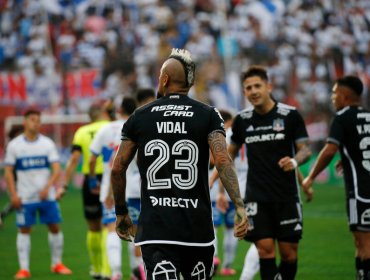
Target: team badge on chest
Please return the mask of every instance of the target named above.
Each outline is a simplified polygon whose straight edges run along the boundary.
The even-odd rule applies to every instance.
[[[284,124],[284,120],[279,118],[277,120],[276,118],[273,122],[273,123],[272,127],[274,131],[278,131],[278,132],[283,130],[285,129]]]

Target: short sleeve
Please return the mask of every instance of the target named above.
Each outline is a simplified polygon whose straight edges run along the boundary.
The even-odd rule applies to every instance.
[[[211,113],[210,123],[208,133],[209,134],[214,131],[218,131],[224,135],[226,135],[224,125],[224,121],[222,118],[220,112],[217,110],[218,109],[213,107]]]
[[[342,124],[341,124],[338,116],[336,116],[332,122],[331,126],[330,127],[329,137],[327,138],[327,142],[336,144],[339,146],[343,139],[343,128]]]
[[[14,166],[16,163],[16,156],[14,148],[14,144],[13,146],[11,142],[10,142],[6,150],[5,161],[4,159],[5,165]]]
[[[230,139],[231,137],[231,142],[236,144],[240,145],[244,144],[244,140],[241,134],[242,130],[243,123],[242,119],[240,115],[237,115],[234,120],[232,126],[232,133]]]
[[[78,129],[74,135],[72,142],[72,151],[77,150],[82,151],[83,141],[82,133],[80,129]]]
[[[297,110],[292,110],[294,111],[291,111],[293,123],[293,129],[294,129],[293,133],[294,141],[297,142],[307,141],[308,139],[308,135],[304,121],[301,115]]]
[[[59,154],[57,148],[55,144],[51,139],[50,142],[50,152],[49,150],[48,158],[49,162],[58,162],[60,161]]]
[[[121,140],[131,140],[135,142],[137,142],[137,138],[135,134],[134,125],[136,117],[136,112],[134,112],[128,119],[124,124],[122,128],[121,136]]]
[[[105,133],[105,129],[103,128],[104,129],[100,129],[93,139],[92,143],[90,145],[90,149],[91,153],[95,155],[96,156],[100,155],[102,151],[103,144],[103,140]]]

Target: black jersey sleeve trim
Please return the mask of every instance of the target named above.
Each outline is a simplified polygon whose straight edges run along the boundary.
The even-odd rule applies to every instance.
[[[220,129],[216,129],[216,130],[211,131],[208,135],[214,132],[219,132],[225,136],[226,138],[226,134],[224,130]]]
[[[126,136],[122,136],[121,139],[122,141],[127,140],[135,142],[136,141],[134,141],[130,138]]]
[[[72,145],[72,147],[71,151],[74,152],[72,151],[77,151],[82,152],[82,147],[79,145]]]
[[[339,146],[340,146],[340,142],[336,139],[331,137],[328,137],[326,142],[329,143],[333,143],[338,145]]]
[[[295,143],[300,143],[308,141],[310,139],[307,137],[301,137],[303,138],[299,138],[295,140]]]

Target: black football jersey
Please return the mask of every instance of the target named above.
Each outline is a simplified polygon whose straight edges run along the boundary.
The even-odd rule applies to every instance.
[[[252,109],[248,109],[241,112],[235,118],[233,123],[231,141],[238,145],[245,144],[249,168],[247,178],[246,201],[270,202],[299,201],[299,187],[296,177],[295,172],[285,172],[279,167],[278,163],[280,159],[286,156],[293,157],[295,154],[295,143],[309,140],[303,119],[295,108],[281,103],[276,103],[273,109],[265,115],[260,115]]]
[[[208,246],[212,244],[214,236],[208,179],[209,157],[208,135],[214,131],[219,131],[225,135],[224,124],[219,112],[214,108],[194,100],[185,95],[179,94],[171,94],[136,110],[123,126],[122,133],[122,139],[129,139],[137,143],[138,147],[137,160],[142,181],[141,190],[141,211],[135,243],[139,245],[153,243],[175,244],[189,246]]]
[[[346,190],[348,198],[355,198],[363,202],[370,203],[370,112],[361,107],[353,106],[348,106],[337,112],[335,117],[331,125],[329,136],[327,142],[337,144],[340,148],[341,157],[342,161]]]

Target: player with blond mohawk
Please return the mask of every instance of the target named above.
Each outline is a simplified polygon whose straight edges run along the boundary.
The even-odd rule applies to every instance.
[[[113,164],[111,179],[115,203],[116,217],[116,231],[120,238],[129,241],[134,237],[135,245],[141,246],[147,279],[180,279],[180,273],[185,280],[196,279],[202,280],[211,279],[213,270],[214,236],[208,178],[210,150],[222,181],[236,207],[234,233],[237,238],[242,239],[247,232],[248,222],[240,192],[235,169],[226,149],[224,123],[218,111],[214,108],[187,97],[190,87],[194,84],[195,66],[188,51],[175,48],[162,66],[160,73],[157,100],[137,109],[125,123],[122,129],[122,140]],[[136,234],[126,204],[126,171],[136,152],[138,165],[141,178],[141,211]]]

